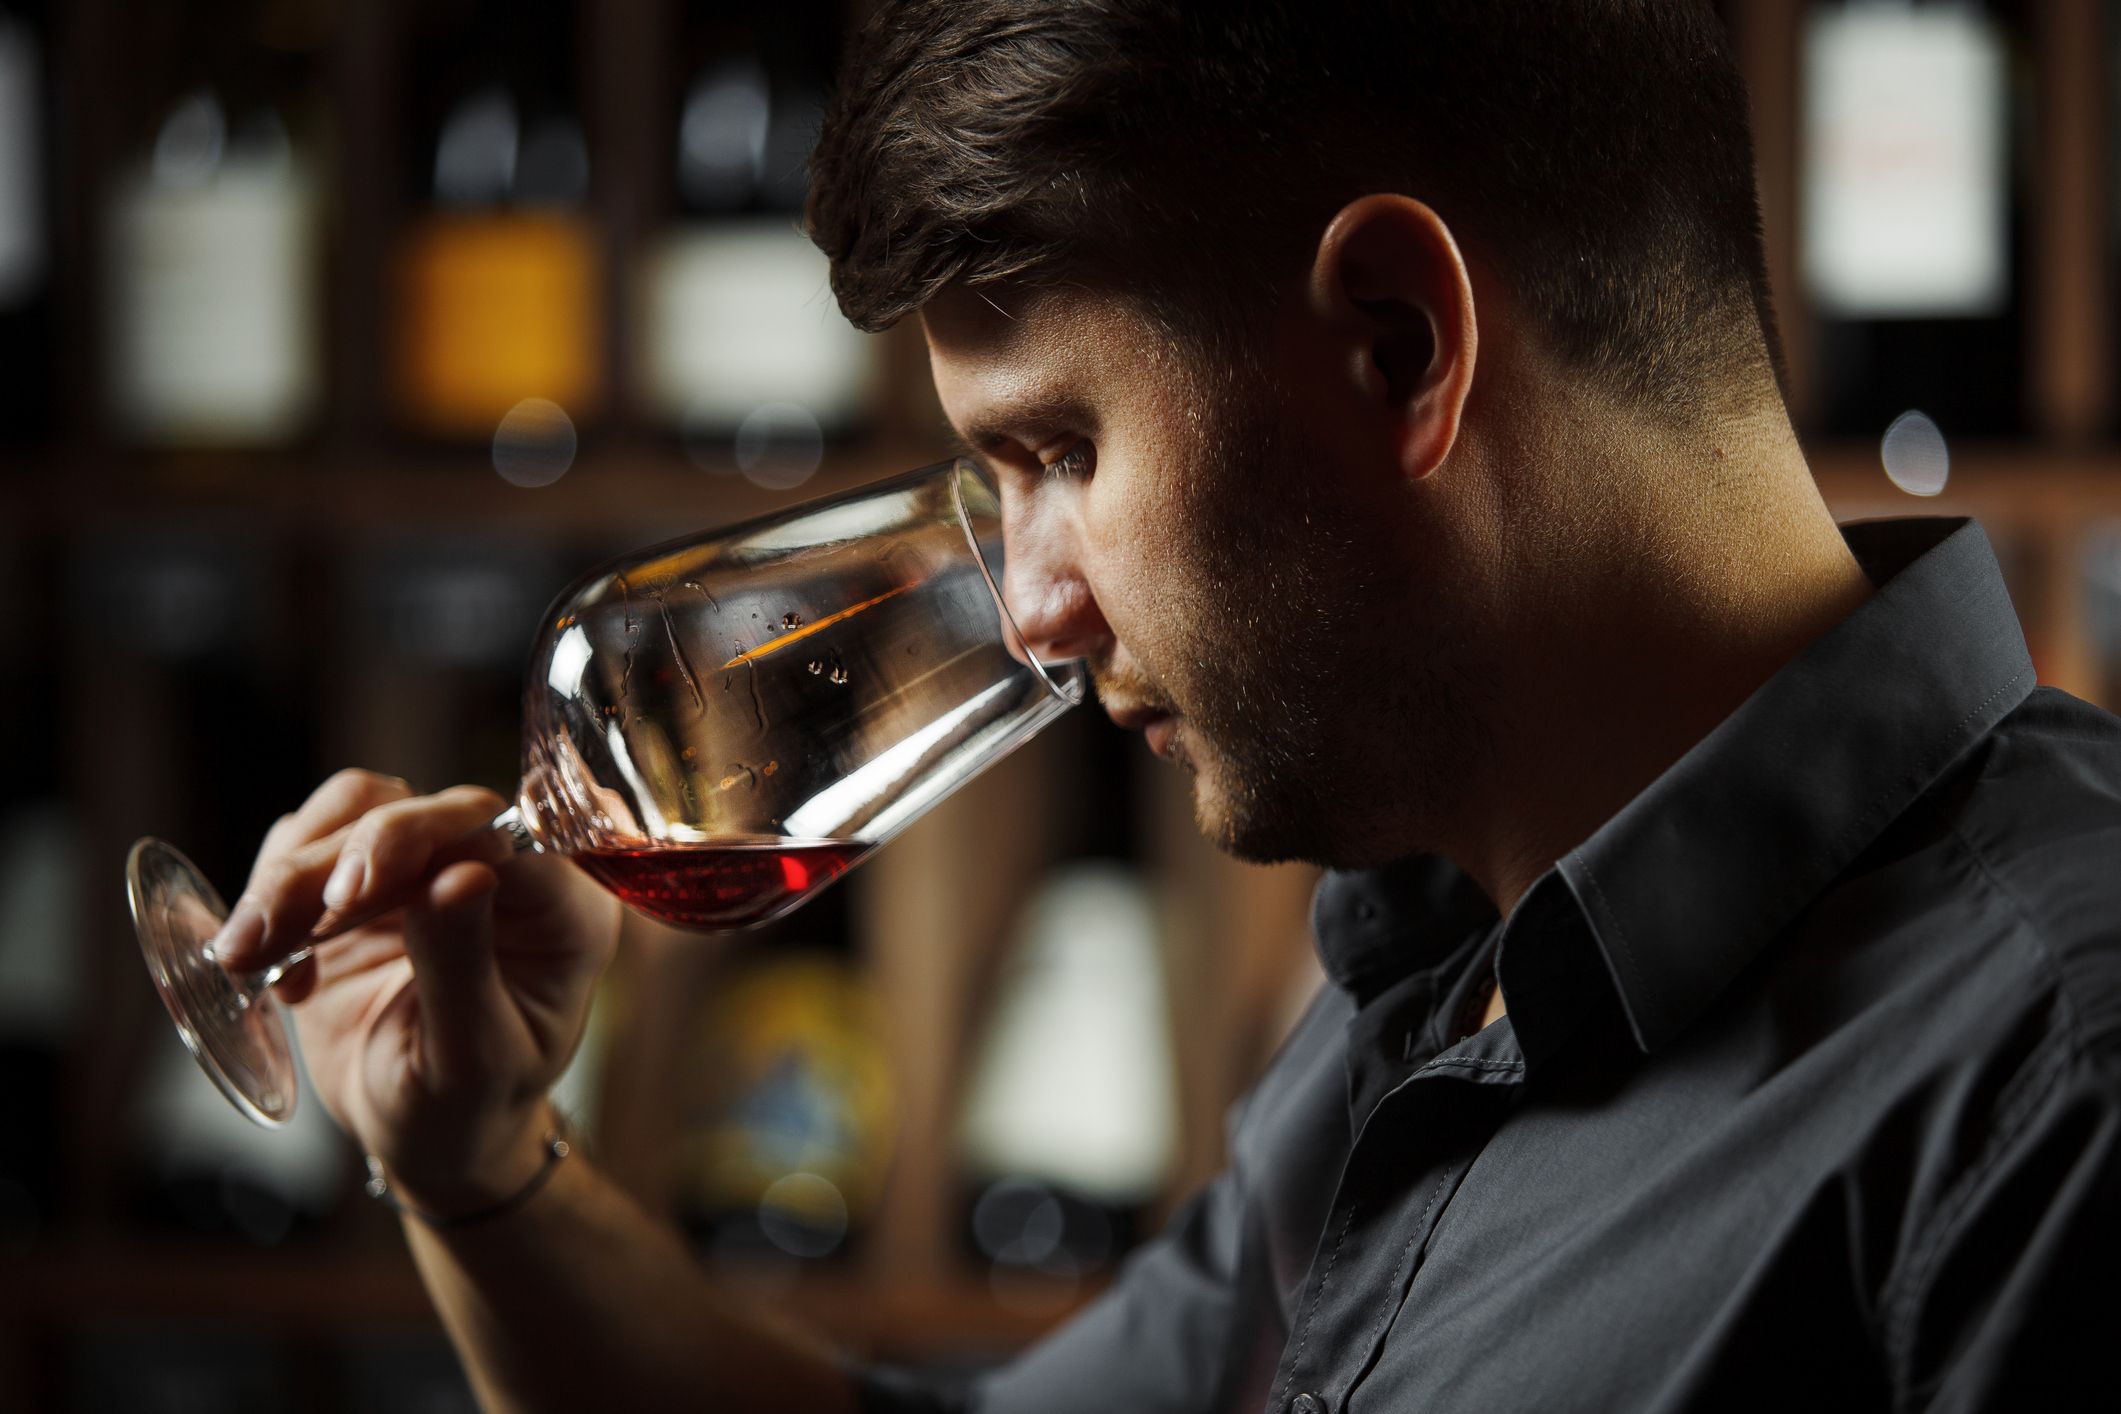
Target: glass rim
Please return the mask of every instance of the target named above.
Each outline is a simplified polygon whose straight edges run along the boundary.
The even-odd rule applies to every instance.
[[[969,549],[993,600],[1005,632],[1039,681],[1058,700],[1070,706],[1080,705],[1085,696],[1080,659],[1069,659],[1056,666],[1066,673],[1065,682],[1041,660],[1021,630],[1007,604],[1004,593],[982,551],[962,491],[962,477],[969,475],[977,479],[1000,503],[999,490],[990,474],[975,459],[962,455],[907,474],[908,481],[944,471],[952,473],[951,500]]]
[[[659,552],[691,546],[709,535],[719,539],[734,539],[832,507],[859,502],[949,475],[952,511],[999,614],[1005,637],[1015,645],[1040,683],[1058,701],[1070,706],[1080,705],[1089,695],[1080,659],[1067,659],[1049,667],[1033,650],[1008,607],[1001,588],[971,526],[962,491],[962,477],[969,475],[977,479],[1000,505],[1000,492],[994,477],[974,457],[959,454],[707,530],[687,533],[600,560],[565,584],[545,606],[539,622],[547,624],[578,595],[584,585]],[[530,651],[534,662],[545,634],[541,630]]]

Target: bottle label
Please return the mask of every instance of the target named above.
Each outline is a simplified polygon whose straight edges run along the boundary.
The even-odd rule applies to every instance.
[[[449,437],[490,437],[503,417],[527,397],[549,400],[578,422],[600,403],[602,334],[598,259],[594,234],[581,218],[565,212],[432,216],[411,231],[400,269],[398,399],[407,418],[423,430]]]
[[[110,272],[113,394],[119,419],[134,436],[161,443],[250,444],[283,440],[298,434],[321,400],[321,372],[318,352],[315,202],[311,183],[297,170],[230,166],[196,187],[175,186],[142,168],[121,181],[112,208]]]
[[[1986,317],[2000,313],[2009,298],[2005,45],[1992,20],[1974,8],[1857,5],[1816,10],[1808,23],[1805,60],[1802,258],[1810,294],[1824,315],[1857,319]]]
[[[705,221],[674,228],[651,252],[641,293],[642,366],[652,406],[666,421],[695,431],[734,432],[759,408],[783,403],[801,406],[823,427],[843,426],[857,417],[867,396],[874,356],[874,338],[856,329],[839,313],[828,284],[829,266],[824,256],[785,216]]]

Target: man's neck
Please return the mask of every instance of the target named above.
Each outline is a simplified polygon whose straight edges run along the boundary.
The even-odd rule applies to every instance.
[[[1447,851],[1507,915],[1539,876],[1641,792],[1796,654],[1860,605],[1872,590],[1816,491],[1793,436],[1767,434],[1742,451],[1709,445],[1647,465],[1641,460],[1575,468],[1585,486],[1648,488],[1631,509],[1600,525],[1601,554],[1554,555],[1547,564],[1578,567],[1571,582],[1548,584],[1504,637],[1511,651],[1493,667],[1500,679],[1494,751],[1470,786],[1460,834]]]

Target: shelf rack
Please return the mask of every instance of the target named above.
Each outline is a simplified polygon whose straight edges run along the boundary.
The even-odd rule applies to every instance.
[[[100,418],[94,262],[62,263],[61,432],[52,444],[5,467],[9,510],[0,537],[25,547],[35,574],[113,526],[235,526],[306,559],[369,533],[416,527],[603,538],[614,544],[752,516],[789,500],[682,454],[629,399],[622,321],[627,263],[665,215],[656,192],[668,158],[653,73],[674,21],[668,0],[602,0],[584,5],[583,62],[597,151],[599,224],[608,239],[616,409],[562,480],[535,492],[500,483],[480,450],[406,446],[387,430],[381,301],[390,237],[405,214],[398,179],[401,44],[410,0],[337,6],[341,28],[324,78],[335,108],[351,114],[338,155],[344,217],[330,269],[332,407],[313,447],[232,455],[141,453],[113,443]],[[1014,1347],[1089,1297],[1091,1287],[998,1291],[961,1257],[949,1137],[964,1063],[1008,914],[1050,860],[1053,842],[1032,802],[1066,791],[1077,763],[1044,738],[954,798],[861,871],[855,931],[887,1015],[900,1100],[898,1158],[872,1238],[856,1262],[784,1282],[735,1276],[760,1302],[818,1324],[860,1349],[909,1360]],[[2099,0],[2030,0],[2037,92],[2025,394],[2034,434],[2021,442],[1956,446],[1944,494],[1914,499],[1885,479],[1875,446],[1816,441],[1808,448],[1821,489],[1838,516],[1974,514],[2012,554],[2013,586],[2045,681],[2099,700],[2105,655],[2085,612],[2084,558],[2103,521],[2121,522],[2121,446],[2113,441],[2108,18]],[[122,1159],[113,1121],[138,1074],[142,1028],[163,1024],[138,969],[120,904],[99,894],[92,913],[98,1016],[69,1076],[68,1209],[51,1241],[12,1265],[0,1297],[0,1392],[53,1389],[55,1351],[91,1323],[154,1318],[253,1321],[299,1344],[350,1322],[429,1322],[426,1301],[392,1230],[372,1214],[301,1250],[259,1254],[136,1236],[123,1224],[115,1177]],[[1164,916],[1181,1096],[1179,1153],[1166,1209],[1220,1163],[1222,1112],[1258,1072],[1316,971],[1304,932],[1311,871],[1249,868],[1218,855],[1196,836],[1183,784],[1154,771],[1137,789],[1145,858]],[[1798,88],[1803,6],[1795,0],[1723,0],[1754,98],[1769,257],[1798,425],[1816,404],[1817,366],[1797,269]],[[153,729],[154,692],[126,693],[139,664],[101,656],[72,662],[63,749],[100,858],[114,859],[170,789],[157,761],[174,746]],[[99,197],[120,145],[116,121],[100,96],[132,66],[121,0],[73,0],[55,9],[55,49],[67,82],[59,243],[75,253],[100,249]],[[936,460],[944,447],[915,329],[886,336],[884,394],[868,434],[831,452],[805,497]],[[670,1117],[614,1080],[595,1148],[621,1182],[651,1204],[667,1198]],[[709,960],[634,920],[619,962],[639,994],[675,993]],[[667,1013],[626,1036],[614,1073],[650,1074],[682,1018]],[[71,606],[53,589],[43,595],[49,624],[3,631],[62,640]]]

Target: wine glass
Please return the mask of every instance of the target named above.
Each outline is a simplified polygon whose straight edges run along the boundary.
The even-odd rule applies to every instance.
[[[978,465],[960,458],[718,531],[653,546],[591,570],[556,597],[541,626],[526,677],[522,775],[512,806],[489,824],[517,848],[563,854],[636,909],[688,929],[735,932],[777,919],[804,903],[941,800],[1085,697],[1082,664],[1042,665],[1021,636],[1002,601],[1000,497]],[[186,1046],[240,1111],[272,1128],[292,1115],[297,1081],[282,1008],[271,987],[307,950],[259,973],[229,972],[207,951],[228,910],[209,882],[172,846],[150,837],[136,842],[127,861],[128,899],[149,969]]]

